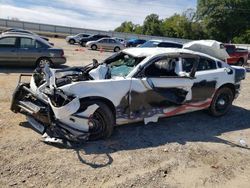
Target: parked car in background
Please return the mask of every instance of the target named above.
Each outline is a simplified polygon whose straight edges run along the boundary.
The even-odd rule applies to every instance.
[[[76,35],[67,36],[66,39],[66,41],[70,44],[72,44],[79,43],[81,39],[85,37],[89,37],[91,35],[84,33],[80,33]]]
[[[143,39],[131,39],[127,41],[125,45],[127,47],[137,47],[137,46],[145,43],[147,41]]]
[[[110,36],[101,34],[98,34],[94,35],[90,35],[92,36],[82,38],[79,43],[81,46],[85,47],[87,42],[92,41],[96,41],[102,38],[110,38]]]
[[[125,45],[125,39],[114,37],[114,39],[118,41],[124,45]]]
[[[86,47],[91,48],[93,50],[101,49],[114,50],[112,51],[117,52],[125,48],[125,46],[117,40],[116,40],[113,38],[103,38],[101,39],[100,39],[96,41],[90,41],[86,43]]]
[[[46,36],[41,36],[35,33],[28,30],[21,29],[17,28],[13,28],[5,30],[2,34],[6,34],[17,33],[22,33],[27,34],[34,35],[38,36],[47,41],[49,41],[49,38],[45,37]]]
[[[150,40],[146,42],[140,46],[142,48],[149,47],[153,48],[151,47],[157,47],[172,48],[182,48],[183,46],[182,44],[175,42],[171,41],[155,40]]]
[[[247,62],[249,53],[247,49],[238,48],[237,49],[235,45],[231,44],[224,44],[224,46],[226,50],[230,57],[226,59],[228,64],[241,66]]]
[[[5,65],[10,66],[14,65],[21,66],[35,66],[42,65],[47,63],[51,65],[51,66],[55,66],[60,64],[64,64],[66,62],[66,58],[64,57],[64,53],[63,49],[58,48],[54,48],[54,47],[50,45],[44,40],[37,36],[26,34],[28,35],[21,34],[15,33],[17,34],[6,34],[0,36],[0,65]]]

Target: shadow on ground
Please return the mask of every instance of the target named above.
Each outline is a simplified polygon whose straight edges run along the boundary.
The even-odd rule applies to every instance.
[[[110,154],[118,151],[127,150],[132,150],[156,147],[170,143],[186,144],[188,142],[208,142],[221,143],[236,147],[242,147],[229,141],[218,138],[221,134],[233,131],[238,131],[250,128],[250,111],[246,109],[236,106],[235,105],[228,114],[222,117],[217,118],[209,116],[205,111],[196,112],[174,117],[162,119],[157,123],[151,123],[147,125],[140,123],[120,126],[116,127],[111,137],[105,140],[101,140],[93,142],[89,142],[80,144],[72,144],[69,148],[65,145],[52,145],[59,148],[67,148],[75,150],[78,158],[83,164],[86,164],[94,168],[100,168],[112,163],[113,160]],[[107,160],[105,164],[93,164],[84,160],[84,155],[89,155],[92,154],[97,154],[106,155]]]
[[[87,153],[110,153],[122,150],[132,150],[159,146],[168,143],[173,143],[186,144],[186,142],[212,142],[230,144],[230,143],[217,137],[224,133],[232,131],[242,130],[250,128],[250,111],[235,105],[228,114],[222,117],[217,118],[210,116],[204,111],[196,112],[160,120],[158,123],[151,123],[147,125],[140,123],[116,127],[112,137],[107,140],[92,142],[82,145],[77,146],[78,149],[83,149]]]

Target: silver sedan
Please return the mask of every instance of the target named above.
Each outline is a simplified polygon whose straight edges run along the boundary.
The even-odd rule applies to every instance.
[[[117,52],[125,48],[124,44],[123,44],[116,40],[112,38],[104,38],[100,39],[96,41],[90,41],[86,43],[86,47],[89,48],[91,48],[93,50],[101,49],[114,50],[112,51]]]

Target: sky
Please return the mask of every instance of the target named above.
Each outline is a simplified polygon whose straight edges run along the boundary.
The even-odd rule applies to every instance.
[[[189,8],[196,8],[196,0],[0,0],[0,18],[18,18],[19,20],[49,24],[92,29],[107,30],[112,30],[119,26],[123,21],[131,21],[136,24],[142,24],[146,16],[152,13],[155,13],[159,15],[161,19],[164,18],[169,17],[175,13],[181,13]]]

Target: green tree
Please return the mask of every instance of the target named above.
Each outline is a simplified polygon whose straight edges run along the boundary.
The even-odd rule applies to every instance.
[[[115,29],[116,32],[120,32],[133,33],[135,30],[135,26],[130,20],[129,22],[125,21],[126,22],[123,22],[120,26]]]
[[[168,18],[167,18],[163,21],[162,28],[163,35],[167,37],[183,38],[190,39],[203,39],[205,36],[204,29],[200,23],[195,21],[192,21],[194,16],[193,14],[192,18],[188,17],[184,14],[182,15],[176,14]]]
[[[160,20],[158,15],[156,14],[152,14],[148,15],[145,19],[142,27],[142,30],[143,34],[148,35],[154,35],[161,36],[162,34],[161,28],[162,20]]]
[[[197,0],[197,17],[205,27],[205,31],[210,38],[225,42],[230,42],[233,38],[238,36],[246,31],[246,29],[249,29],[250,23],[250,0]]]
[[[233,42],[235,43],[242,44],[250,44],[250,29],[248,30],[247,30],[239,36],[233,38]]]
[[[142,28],[143,27],[138,24],[134,26],[134,33],[139,34],[143,34]]]
[[[206,33],[205,34],[205,29],[203,25],[201,23],[197,22],[192,22],[191,25],[191,32],[188,39],[199,40],[203,39],[207,39],[208,37]]]

